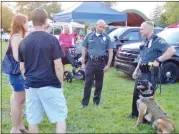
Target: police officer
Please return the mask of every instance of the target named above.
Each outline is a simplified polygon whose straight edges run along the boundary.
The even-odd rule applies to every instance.
[[[140,46],[140,54],[138,64],[133,74],[133,78],[136,79],[135,84],[133,95],[132,112],[128,117],[130,117],[132,118],[136,116],[136,117],[138,116],[138,112],[136,104],[136,102],[139,98],[139,90],[136,88],[138,80],[141,79],[146,79],[150,81],[155,89],[157,82],[155,78],[158,76],[153,76],[152,70],[151,69],[148,65],[149,62],[153,62],[153,67],[155,70],[155,72],[157,72],[156,70],[159,66],[160,63],[170,58],[174,55],[175,51],[175,49],[166,43],[164,39],[161,38],[154,34],[154,26],[153,22],[149,21],[147,21],[141,24],[141,26],[140,31],[142,36],[146,38],[146,39],[143,45]]]
[[[88,104],[90,99],[91,89],[93,84],[93,80],[95,80],[95,88],[94,97],[93,99],[94,105],[98,106],[100,102],[101,93],[103,85],[103,81],[104,73],[108,71],[110,67],[113,55],[113,48],[114,48],[108,35],[104,33],[105,28],[105,24],[104,20],[98,20],[96,24],[96,31],[88,34],[85,39],[83,43],[82,58],[82,68],[85,72],[85,82],[84,93],[82,101],[82,105],[81,108],[85,108]],[[106,51],[107,49],[109,54],[108,59],[108,61],[107,66],[105,60],[106,55]],[[85,63],[86,59],[87,61],[86,66]]]

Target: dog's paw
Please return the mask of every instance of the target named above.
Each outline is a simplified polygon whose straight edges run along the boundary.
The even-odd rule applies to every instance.
[[[136,122],[135,128],[139,126],[140,125],[140,121],[138,119]]]

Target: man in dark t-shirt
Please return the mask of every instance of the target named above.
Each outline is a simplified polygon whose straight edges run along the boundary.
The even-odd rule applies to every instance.
[[[19,58],[21,71],[23,75],[25,80],[26,100],[26,108],[27,120],[29,124],[29,133],[38,133],[38,125],[43,119],[43,114],[45,110],[48,118],[51,123],[56,123],[56,133],[66,133],[66,125],[65,120],[67,117],[67,109],[66,102],[65,98],[63,94],[63,66],[61,62],[61,58],[63,57],[63,53],[58,41],[55,36],[48,34],[45,30],[47,23],[47,13],[42,9],[35,9],[32,13],[32,20],[34,27],[34,32],[30,33],[20,44],[19,49]]]

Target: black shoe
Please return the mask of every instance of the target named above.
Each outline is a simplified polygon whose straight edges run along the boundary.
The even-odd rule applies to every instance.
[[[82,109],[87,107],[87,105],[81,105],[80,108]]]
[[[98,103],[94,103],[94,104],[97,108],[99,105]]]
[[[137,117],[137,116],[131,114],[126,116],[128,117],[126,118],[133,118]]]

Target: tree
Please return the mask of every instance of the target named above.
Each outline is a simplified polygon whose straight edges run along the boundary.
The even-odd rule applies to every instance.
[[[114,6],[116,3],[116,1],[103,1],[104,4],[110,7]]]
[[[31,19],[31,12],[36,8],[41,8],[45,9],[48,14],[48,16],[51,20],[52,19],[52,15],[61,11],[61,4],[58,2],[16,2],[17,9],[16,10],[17,13],[21,13],[27,15],[30,21]]]
[[[163,10],[163,6],[161,6],[157,4],[153,11],[151,12],[150,17],[151,20],[154,21],[155,25],[158,26],[159,26],[159,23],[161,15]]]
[[[167,2],[164,7],[164,11],[165,9],[164,13],[161,14],[160,21],[161,23],[169,25],[172,24],[179,22],[179,7],[178,9],[179,5],[179,2]]]
[[[12,13],[11,9],[9,9],[6,5],[2,5],[2,28],[3,28],[5,32],[9,31],[12,20],[14,16],[13,11]]]

